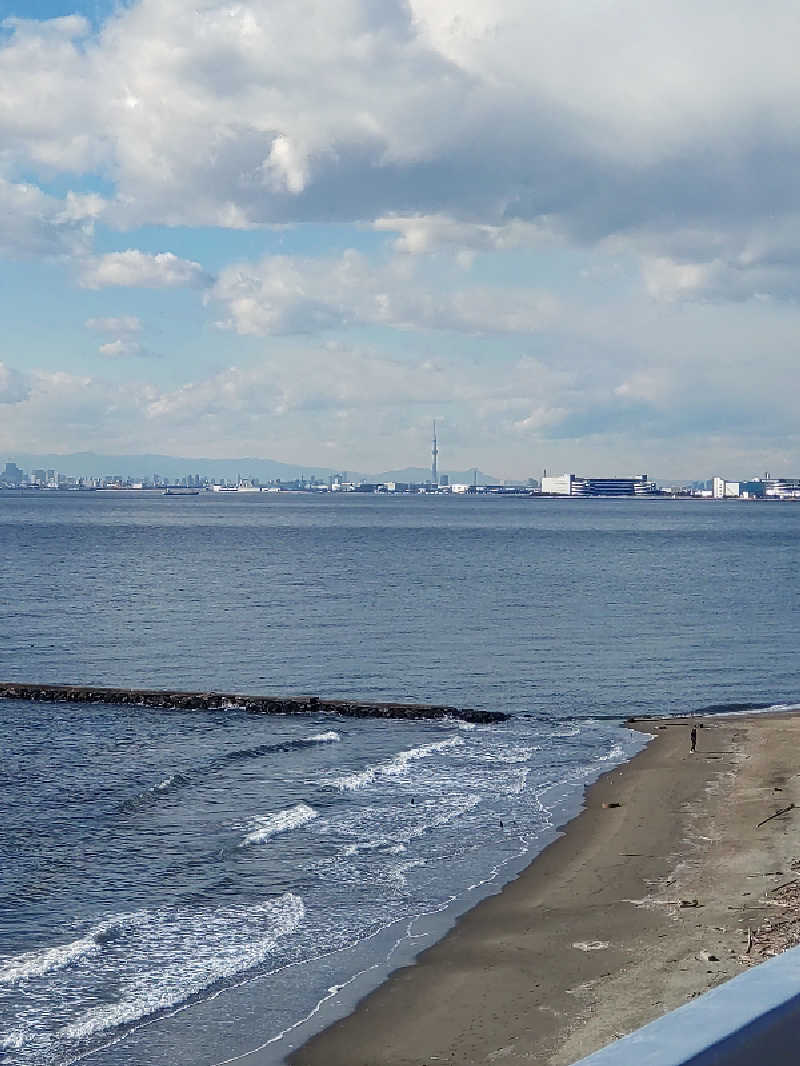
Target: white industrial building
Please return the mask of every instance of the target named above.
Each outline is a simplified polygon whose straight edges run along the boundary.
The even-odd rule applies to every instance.
[[[656,494],[657,490],[654,482],[648,480],[646,474],[627,478],[613,478],[579,477],[574,474],[563,474],[556,476],[543,476],[541,484],[541,494],[546,495],[577,497],[625,497],[651,495]]]
[[[728,481],[722,477],[716,476],[712,479],[711,497],[715,499],[720,499],[731,498],[740,496],[740,486],[739,482]]]

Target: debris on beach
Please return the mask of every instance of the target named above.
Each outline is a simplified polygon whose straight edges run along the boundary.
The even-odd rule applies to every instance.
[[[755,930],[747,929],[747,944],[741,960],[749,965],[754,965],[800,944],[800,880],[794,880],[772,889],[764,902],[777,908],[779,913],[767,915]]]
[[[788,813],[796,808],[794,803],[790,803],[788,806],[778,809],[772,814],[765,818],[754,826],[754,829],[757,829],[773,819]]]

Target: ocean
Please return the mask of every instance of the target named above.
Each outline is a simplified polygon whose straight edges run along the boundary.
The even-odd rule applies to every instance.
[[[99,1066],[216,1066],[237,1061],[270,1066],[448,929],[458,915],[514,877],[579,809],[584,786],[640,749],[645,740],[623,724],[628,715],[680,714],[711,706],[791,705],[800,698],[796,637],[799,505],[711,501],[255,496],[170,497],[105,492],[0,496],[0,676],[5,680],[427,701],[506,711],[512,718],[500,725],[343,719],[335,716],[265,717],[234,710],[208,712],[0,701],[0,1061],[17,1066],[60,1066],[81,1060]]]

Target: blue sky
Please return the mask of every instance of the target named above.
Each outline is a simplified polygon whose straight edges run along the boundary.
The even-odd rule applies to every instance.
[[[794,408],[800,281],[800,215],[795,207],[800,115],[796,59],[800,20],[789,3],[667,3],[464,0],[457,19],[445,0],[239,0],[140,0],[124,4],[0,3],[0,302],[5,327],[0,355],[0,452],[160,451],[192,456],[258,455],[302,464],[365,470],[426,464],[432,419],[440,424],[442,469],[479,467],[519,478],[548,469],[600,474],[646,470],[664,478],[800,471]]]

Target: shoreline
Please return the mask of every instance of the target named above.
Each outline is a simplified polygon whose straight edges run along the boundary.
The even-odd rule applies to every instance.
[[[565,1066],[775,953],[775,937],[768,927],[777,905],[764,892],[794,880],[791,863],[800,853],[800,813],[792,820],[793,803],[800,803],[800,777],[795,777],[792,755],[800,738],[800,718],[788,711],[763,714],[639,720],[628,724],[654,736],[644,749],[585,789],[583,810],[514,879],[459,918],[447,934],[362,999],[353,1012],[309,1040],[285,1060],[292,1066],[419,1066],[440,1061],[480,1063],[502,1060]],[[689,754],[689,724],[699,724],[697,754]]]

